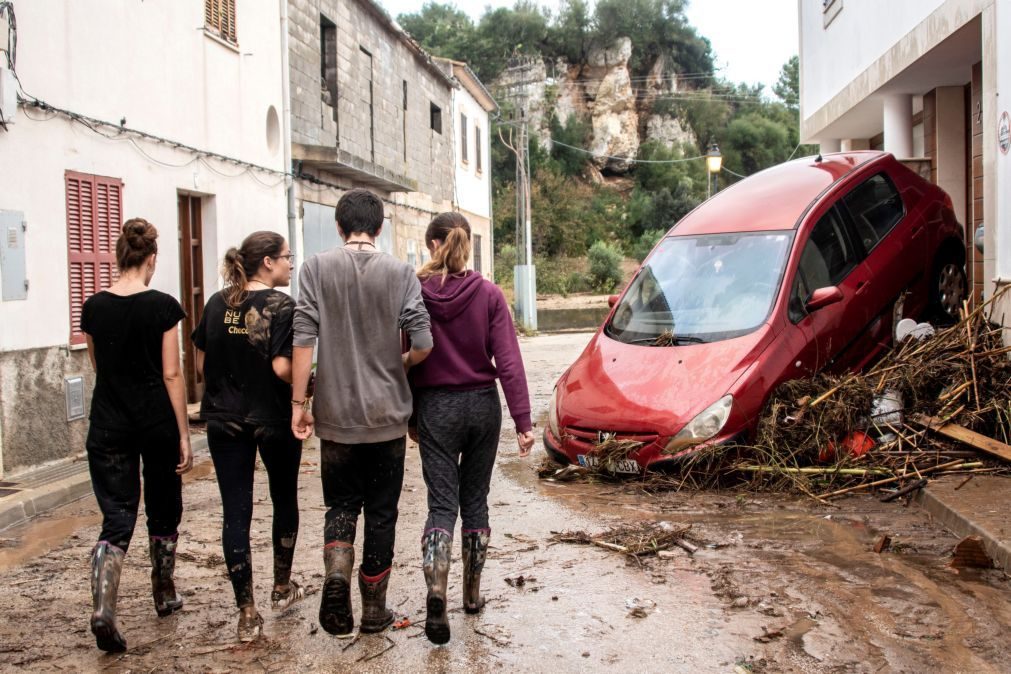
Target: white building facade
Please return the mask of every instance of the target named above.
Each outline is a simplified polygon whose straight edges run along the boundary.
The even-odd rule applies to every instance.
[[[884,3],[861,0],[799,0],[800,34],[800,95],[801,141],[820,144],[823,152],[853,149],[881,149],[905,160],[920,160],[933,181],[945,189],[952,198],[957,217],[964,225],[967,245],[966,270],[974,303],[1011,281],[1011,28],[1011,0],[890,0]],[[1005,299],[995,315],[1011,317],[1011,303]],[[978,231],[982,250],[973,243]]]
[[[194,401],[201,391],[188,336],[208,297],[220,287],[219,266],[225,251],[256,229],[287,233],[283,147],[282,48],[278,3],[261,0],[204,0],[200,2],[104,1],[99,12],[91,3],[74,0],[14,0],[17,34],[15,68],[22,90],[15,110],[5,107],[6,129],[0,128],[0,153],[4,166],[0,189],[0,217],[5,243],[0,324],[0,475],[83,452],[93,378],[78,324],[83,299],[110,283],[114,274],[114,245],[124,219],[144,217],[159,229],[158,266],[151,285],[180,299],[189,315],[181,330],[189,397]],[[0,67],[10,63],[0,52]],[[3,16],[0,32],[8,32]]]

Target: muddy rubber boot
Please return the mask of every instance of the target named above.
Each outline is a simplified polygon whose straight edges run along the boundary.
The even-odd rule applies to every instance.
[[[362,613],[360,627],[360,633],[375,633],[383,631],[393,622],[393,612],[386,607],[386,596],[390,573],[391,569],[388,568],[377,576],[371,577],[365,575],[359,570],[358,582],[362,600]]]
[[[127,648],[126,641],[120,633],[116,623],[116,609],[121,572],[125,553],[121,549],[102,540],[95,548],[92,556],[91,585],[93,600],[93,612],[90,623],[91,630],[95,637],[97,647],[105,652],[116,653],[125,652]]]
[[[462,552],[464,609],[467,614],[475,614],[481,611],[485,603],[485,599],[481,594],[480,588],[482,571],[485,563],[491,533],[485,530],[466,532],[462,534],[461,544]]]
[[[450,629],[446,609],[446,601],[449,567],[450,569],[452,537],[443,530],[431,530],[425,534],[422,540],[423,569],[427,588],[425,634],[433,644],[446,644],[450,639]]]
[[[170,537],[150,537],[150,554],[152,565],[151,577],[152,581],[152,593],[158,617],[165,617],[182,608],[183,601],[176,591],[174,583],[174,575],[177,541],[177,536]]]
[[[324,548],[325,576],[319,613],[320,626],[330,634],[340,637],[350,636],[354,626],[351,602],[351,587],[350,583],[354,562],[354,547],[330,546]]]

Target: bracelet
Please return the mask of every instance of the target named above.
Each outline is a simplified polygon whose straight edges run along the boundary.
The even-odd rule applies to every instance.
[[[312,399],[310,396],[300,401],[292,399],[291,401],[291,405],[300,407],[303,411],[307,411],[311,405]]]

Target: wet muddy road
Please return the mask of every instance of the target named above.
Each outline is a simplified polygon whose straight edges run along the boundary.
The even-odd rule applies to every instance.
[[[490,603],[479,617],[451,612],[452,641],[446,647],[432,648],[417,626],[352,640],[336,640],[317,627],[321,558],[322,505],[317,450],[305,451],[300,497],[302,521],[294,572],[310,590],[306,601],[284,616],[270,615],[270,512],[264,472],[258,470],[253,545],[257,597],[266,620],[264,640],[244,647],[234,643],[236,618],[219,544],[220,504],[212,468],[206,462],[186,481],[177,580],[187,605],[179,615],[156,619],[149,594],[149,569],[142,520],[126,563],[120,601],[120,624],[131,650],[119,657],[99,654],[88,630],[88,556],[98,532],[98,516],[92,498],[66,507],[27,526],[0,533],[0,670],[24,667],[36,671],[434,671],[670,671],[703,672],[778,671],[817,672],[1011,671],[1006,643],[1011,625],[1011,582],[1000,572],[955,573],[946,564],[954,540],[916,509],[854,497],[833,508],[795,499],[732,493],[645,495],[631,485],[556,484],[538,481],[533,472],[541,450],[529,461],[518,460],[512,439],[505,434],[492,489],[492,546],[483,584]],[[549,542],[552,530],[595,530],[643,519],[689,523],[704,546],[692,557],[685,553],[639,565],[606,550]],[[418,625],[423,621],[424,593],[419,544],[425,512],[425,491],[416,451],[409,451],[389,604]],[[535,412],[543,413],[553,382],[584,346],[588,335],[551,335],[523,341]],[[459,552],[455,552],[450,585],[451,606],[460,604]],[[882,532],[893,536],[893,551],[875,555],[871,547]]]

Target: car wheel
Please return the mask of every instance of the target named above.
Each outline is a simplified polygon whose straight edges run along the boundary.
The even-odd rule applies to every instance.
[[[963,301],[967,298],[967,281],[961,256],[957,253],[949,251],[940,255],[935,263],[931,280],[931,294],[932,316],[934,320],[942,324],[952,324],[958,320]]]

